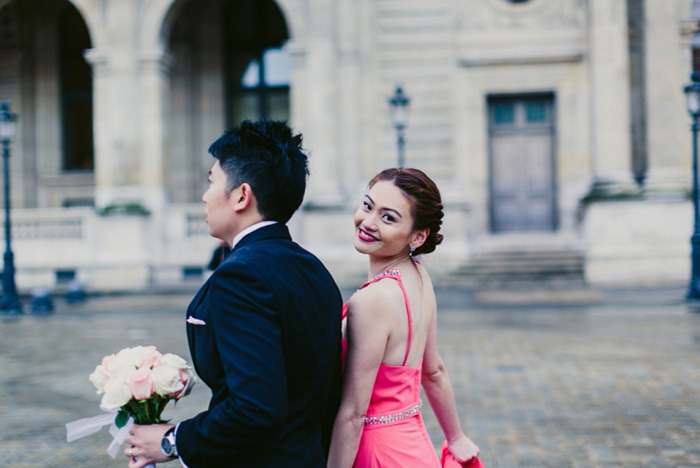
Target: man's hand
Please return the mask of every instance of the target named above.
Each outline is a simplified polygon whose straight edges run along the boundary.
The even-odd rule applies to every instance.
[[[128,468],[140,468],[144,467],[150,463],[164,463],[172,460],[161,451],[161,441],[164,435],[174,425],[166,424],[159,424],[155,425],[134,425],[131,429],[128,436],[125,441],[128,446],[124,451],[124,455],[129,459]]]

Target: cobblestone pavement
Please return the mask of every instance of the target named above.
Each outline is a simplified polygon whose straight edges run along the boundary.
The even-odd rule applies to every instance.
[[[682,289],[622,291],[604,291],[602,301],[566,303],[565,295],[543,305],[521,305],[511,296],[506,305],[476,305],[467,292],[454,289],[438,291],[440,309],[439,328],[441,353],[451,375],[465,432],[480,446],[486,468],[569,467],[683,468],[700,466],[700,313],[684,303]],[[189,360],[183,322],[184,310],[191,296],[189,292],[171,295],[90,297],[83,305],[69,306],[58,297],[54,315],[43,317],[28,314],[15,320],[0,320],[0,467],[125,467],[124,457],[113,460],[104,452],[111,438],[105,430],[69,444],[65,440],[65,422],[99,414],[99,399],[87,378],[102,357],[128,345],[155,344],[162,351],[178,353]],[[205,409],[210,393],[201,383],[192,394],[165,413],[176,421]],[[426,404],[423,415],[436,446],[442,441],[438,425]]]

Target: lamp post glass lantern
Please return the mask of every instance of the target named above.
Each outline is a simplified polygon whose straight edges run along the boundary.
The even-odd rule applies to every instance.
[[[404,93],[401,86],[397,86],[393,96],[388,100],[391,108],[393,124],[397,134],[398,167],[403,167],[405,158],[404,153],[405,144],[404,133],[408,117],[408,107],[410,100]]]
[[[684,90],[686,97],[687,108],[692,120],[691,126],[692,142],[692,197],[694,213],[693,233],[691,237],[691,277],[687,295],[687,299],[692,300],[700,300],[700,197],[698,175],[698,132],[700,116],[700,74],[696,71],[691,74],[691,83]]]
[[[9,101],[2,101],[0,104],[0,140],[2,143],[2,152],[4,171],[5,239],[5,251],[3,257],[2,288],[2,294],[0,298],[0,314],[5,315],[17,315],[22,313],[22,309],[20,304],[15,281],[14,257],[11,247],[10,191],[9,165],[10,151],[10,143],[15,134],[15,127],[17,116],[11,113]]]

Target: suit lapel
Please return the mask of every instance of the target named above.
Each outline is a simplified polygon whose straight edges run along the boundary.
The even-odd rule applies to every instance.
[[[226,255],[222,262],[212,275],[202,286],[190,303],[187,309],[186,318],[192,317],[196,319],[202,319],[210,323],[211,318],[206,316],[201,316],[200,308],[207,299],[210,281],[213,276],[217,274],[217,270],[224,268],[226,263],[233,261],[240,252],[240,250],[259,241],[274,239],[284,239],[292,241],[287,226],[281,223],[278,223],[260,228],[243,237],[236,245],[232,251]],[[198,363],[196,358],[197,336],[194,328],[198,326],[191,323],[186,323],[186,329],[190,353],[193,358],[193,363],[197,372],[201,375],[198,369],[199,365],[205,365],[205,363]],[[198,336],[201,340],[202,335]]]

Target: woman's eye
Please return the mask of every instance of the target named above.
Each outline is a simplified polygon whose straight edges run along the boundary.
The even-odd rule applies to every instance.
[[[395,220],[396,219],[392,216],[387,214],[383,216],[383,219],[389,222],[394,222]]]
[[[368,202],[363,202],[363,206],[365,210],[369,211],[371,208],[371,207]]]

